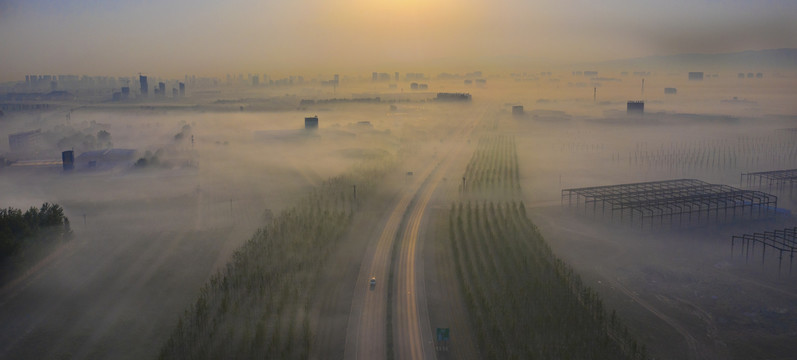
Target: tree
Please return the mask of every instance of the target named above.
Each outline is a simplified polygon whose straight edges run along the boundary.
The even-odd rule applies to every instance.
[[[111,138],[111,134],[105,130],[101,130],[97,133],[96,137],[97,141],[97,147],[100,148],[111,148],[112,146]]]

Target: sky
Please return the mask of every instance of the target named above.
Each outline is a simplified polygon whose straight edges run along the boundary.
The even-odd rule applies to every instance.
[[[24,79],[24,74],[78,74],[128,76],[141,72],[164,77],[180,77],[184,75],[221,76],[227,73],[310,74],[382,71],[387,72],[431,68],[462,72],[505,64],[538,66],[684,53],[717,53],[780,48],[797,48],[797,0],[596,0],[242,0],[215,1],[197,0],[0,0],[0,82]]]

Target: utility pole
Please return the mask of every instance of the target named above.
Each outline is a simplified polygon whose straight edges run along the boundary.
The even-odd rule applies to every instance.
[[[643,77],[642,80],[641,95],[644,101],[644,84],[645,80]]]

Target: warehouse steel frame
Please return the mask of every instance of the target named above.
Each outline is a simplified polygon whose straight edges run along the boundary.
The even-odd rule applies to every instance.
[[[564,199],[568,198],[568,207],[575,205],[577,209],[583,204],[585,213],[591,209],[595,215],[600,210],[601,215],[605,216],[608,209],[612,220],[617,216],[622,221],[627,219],[633,224],[637,218],[643,228],[647,218],[651,225],[655,225],[656,221],[662,226],[667,219],[670,225],[674,225],[677,217],[677,225],[683,225],[685,220],[690,225],[696,216],[697,223],[711,220],[713,214],[714,220],[720,220],[720,210],[722,210],[722,220],[726,219],[729,215],[734,219],[738,216],[760,217],[774,215],[777,210],[777,197],[760,191],[744,190],[725,185],[710,184],[696,179],[678,179],[672,180],[590,187],[563,189],[561,202],[564,206]]]
[[[787,183],[790,190],[797,182],[797,169],[790,169],[788,170],[781,170],[746,173],[742,173],[740,179],[740,183],[743,183],[746,177],[746,187],[756,186],[761,187],[765,181],[769,188],[774,186],[777,188],[783,188]]]
[[[755,256],[756,245],[760,243],[762,251],[761,255],[762,266],[765,261],[767,246],[778,252],[778,274],[780,275],[784,252],[789,254],[789,273],[791,276],[792,270],[792,266],[795,252],[797,252],[797,227],[792,228],[787,228],[783,230],[778,230],[753,233],[754,234],[733,235],[731,239],[731,258],[733,258],[736,241],[739,240],[741,246],[740,251],[740,255],[744,255],[746,263],[751,257]]]

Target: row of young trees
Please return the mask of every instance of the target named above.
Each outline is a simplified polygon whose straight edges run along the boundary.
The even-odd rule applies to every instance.
[[[482,358],[489,359],[523,358],[548,359],[646,359],[645,347],[637,343],[618,319],[614,311],[607,313],[598,294],[583,284],[579,276],[563,261],[556,257],[535,226],[528,218],[523,203],[513,200],[493,202],[496,198],[501,199],[501,189],[508,190],[513,198],[520,194],[518,157],[514,138],[502,134],[482,137],[466,170],[465,177],[475,179],[464,192],[471,201],[452,204],[449,215],[449,241],[457,278]]]
[[[284,211],[269,224],[257,231],[248,242],[235,252],[231,261],[202,287],[198,299],[180,317],[175,328],[160,353],[160,359],[204,359],[253,358],[304,359],[309,357],[314,332],[309,314],[314,302],[319,300],[315,291],[324,263],[348,229],[359,200],[366,199],[393,163],[383,158],[380,164],[357,168],[351,174],[330,179],[312,191],[296,205]],[[352,191],[356,183],[356,200]]]
[[[637,343],[618,319],[614,311],[607,313],[598,294],[583,284],[579,276],[564,262],[555,256],[533,223],[527,218],[524,204],[513,202],[452,203],[449,219],[449,238],[454,260],[456,274],[483,359],[525,358],[546,359],[643,359],[647,357],[645,347]]]
[[[21,209],[9,207],[0,210],[0,261],[13,255],[28,246],[33,245],[32,242],[44,242],[64,238],[72,234],[69,221],[65,215],[63,208],[57,204],[43,203],[40,208],[32,207],[23,213]]]
[[[668,146],[663,145],[657,149],[650,149],[644,144],[628,154],[627,163],[632,166],[637,166],[676,169],[710,169],[771,168],[775,168],[794,165],[797,161],[797,143],[794,138],[772,137],[761,138],[740,138],[735,142],[730,139],[689,143],[672,143]],[[621,153],[612,153],[612,161],[622,162]]]
[[[480,138],[475,151],[465,170],[464,181],[460,188],[461,192],[467,194],[478,194],[484,192],[494,192],[512,195],[520,192],[517,151],[514,137],[505,135],[493,135]]]

